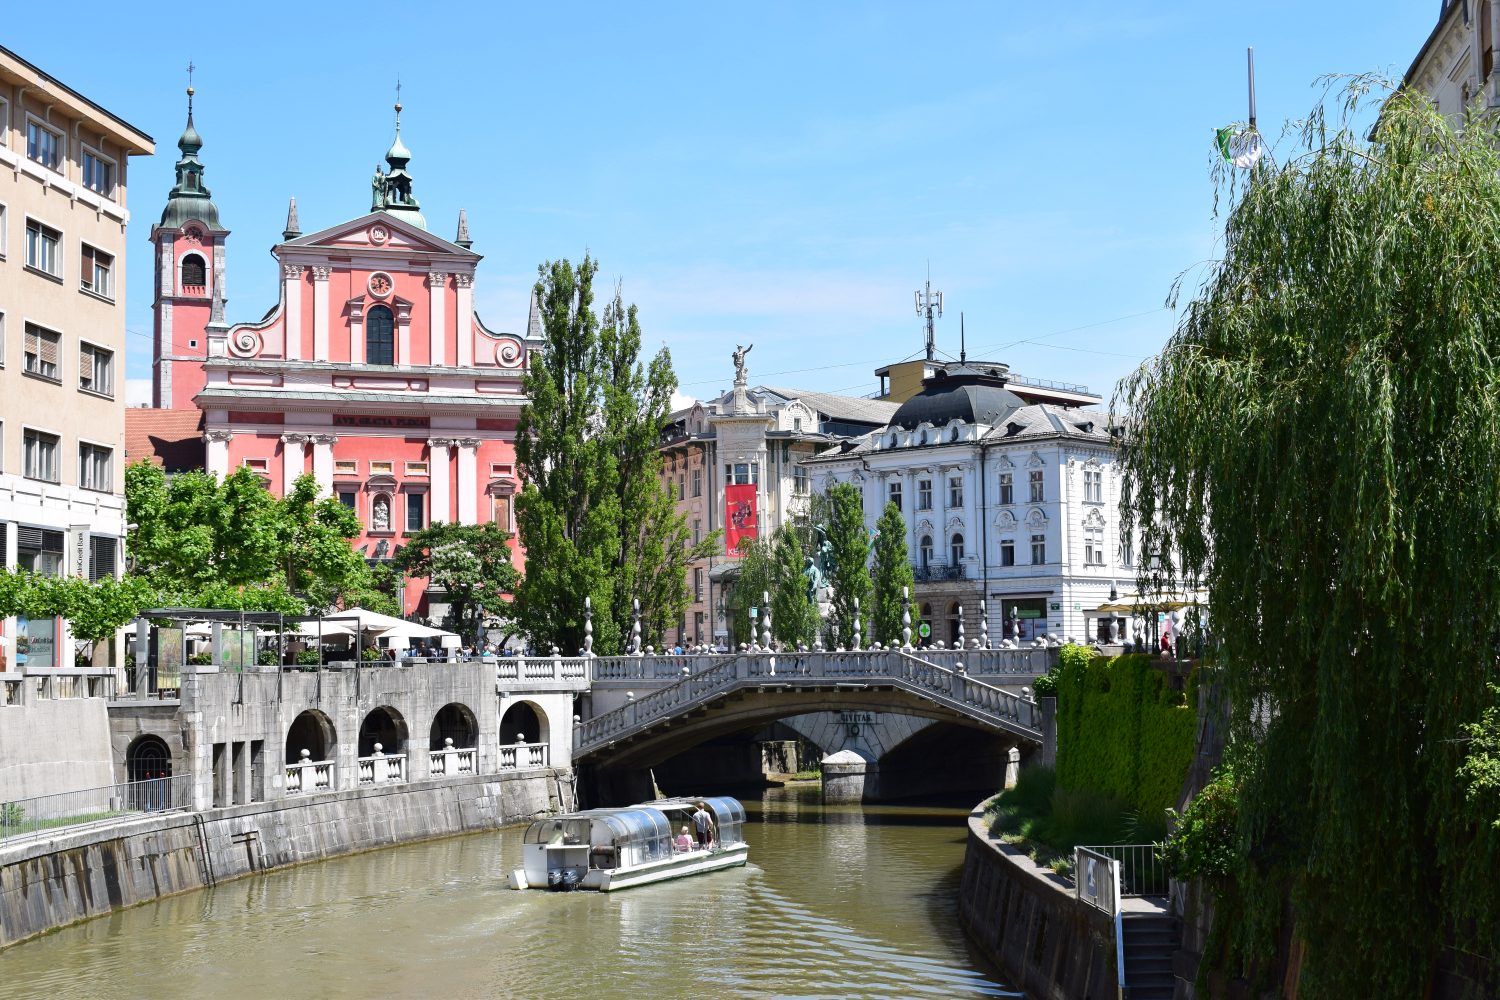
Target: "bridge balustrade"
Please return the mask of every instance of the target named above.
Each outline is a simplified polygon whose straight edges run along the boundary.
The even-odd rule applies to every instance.
[[[477,765],[477,748],[455,748],[451,738],[445,738],[445,748],[438,750],[429,751],[429,774],[435,777],[474,773]]]
[[[359,785],[406,782],[407,778],[406,768],[407,754],[385,754],[381,752],[380,744],[375,745],[376,752],[370,756],[357,758],[359,768],[358,779]]]
[[[549,746],[544,743],[532,743],[523,741],[509,745],[500,745],[499,750],[499,771],[513,771],[549,767]]]
[[[589,677],[589,659],[585,657],[499,657],[495,659],[498,679],[502,681],[581,680]]]
[[[334,761],[311,761],[308,756],[308,751],[304,750],[302,761],[286,765],[285,786],[287,795],[331,790],[335,787],[334,783],[336,766]]]

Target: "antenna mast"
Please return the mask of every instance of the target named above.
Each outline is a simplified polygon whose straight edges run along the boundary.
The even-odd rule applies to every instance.
[[[934,319],[942,317],[942,306],[943,295],[942,291],[933,292],[929,275],[923,290],[917,290],[914,294],[917,315],[925,317],[925,339],[926,361],[934,361],[935,338],[934,329]]]

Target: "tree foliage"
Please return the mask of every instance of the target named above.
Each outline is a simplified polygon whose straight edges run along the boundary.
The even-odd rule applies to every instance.
[[[772,536],[772,555],[773,563],[771,601],[773,613],[773,638],[784,647],[795,649],[801,645],[812,646],[820,623],[817,605],[808,596],[806,579],[803,575],[806,557],[798,527],[785,523]]]
[[[872,578],[873,601],[870,611],[871,633],[875,640],[888,645],[899,645],[903,638],[903,614],[914,578],[908,550],[906,526],[899,507],[893,502],[888,501],[876,526]],[[917,628],[916,605],[912,605],[912,625],[914,642]]]
[[[861,627],[868,626],[872,585],[869,568],[869,540],[864,517],[862,491],[852,483],[836,483],[826,493],[827,537],[831,546],[829,580],[832,591],[832,607],[829,623],[834,644],[851,649],[855,635],[855,600],[859,601]]]
[[[679,620],[688,602],[686,567],[689,560],[710,554],[718,542],[713,536],[691,545],[685,521],[661,479],[660,434],[666,423],[677,382],[665,347],[645,366],[640,361],[641,333],[635,306],[626,307],[618,290],[600,320],[594,309],[593,284],[598,265],[587,256],[576,269],[566,260],[542,264],[536,288],[546,344],[533,358],[524,378],[526,397],[517,437],[517,461],[525,485],[516,505],[519,536],[527,554],[526,574],[515,595],[517,626],[539,647],[555,643],[569,651],[582,647],[584,597],[593,600],[595,651],[617,653],[631,630],[634,600],[642,602],[643,642],[659,646],[663,632]]]
[[[1304,951],[1302,997],[1422,996],[1440,949],[1449,944],[1491,955],[1500,936],[1500,899],[1492,890],[1500,862],[1500,836],[1461,776],[1465,727],[1478,721],[1496,670],[1495,622],[1500,621],[1500,477],[1500,157],[1493,142],[1495,118],[1477,108],[1458,133],[1418,94],[1390,94],[1368,142],[1352,125],[1369,84],[1357,81],[1339,115],[1317,110],[1301,127],[1297,155],[1279,167],[1264,160],[1247,182],[1230,181],[1224,257],[1211,268],[1163,353],[1128,379],[1116,401],[1129,411],[1123,530],[1139,529],[1146,551],[1176,549],[1186,576],[1203,580],[1209,594],[1235,744],[1242,751],[1235,892],[1243,907],[1232,937],[1243,962],[1272,954],[1288,886]]]
[[[396,563],[408,575],[425,578],[446,592],[449,609],[445,624],[478,643],[484,616],[509,617],[508,599],[514,592],[520,577],[512,562],[511,534],[492,522],[473,525],[437,522],[411,535],[397,557]]]

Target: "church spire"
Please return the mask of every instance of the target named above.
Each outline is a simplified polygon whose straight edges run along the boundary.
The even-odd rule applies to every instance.
[[[384,211],[426,230],[425,220],[420,211],[420,206],[412,191],[412,178],[406,168],[412,155],[402,141],[400,131],[401,126],[400,117],[403,107],[400,101],[401,84],[397,81],[397,99],[395,105],[395,137],[385,156],[389,171],[383,173],[378,164],[372,182],[372,211]]]
[[[291,240],[301,235],[296,202],[294,195],[290,200],[287,218],[283,236],[283,240]]]
[[[175,167],[176,182],[170,192],[159,225],[178,229],[188,221],[196,219],[202,222],[212,231],[225,232],[219,222],[218,211],[203,180],[204,168],[198,157],[204,141],[194,125],[193,100],[195,89],[191,84],[191,76],[194,66],[188,63],[189,85],[186,90],[187,100],[187,123],[178,143],[181,156]]]

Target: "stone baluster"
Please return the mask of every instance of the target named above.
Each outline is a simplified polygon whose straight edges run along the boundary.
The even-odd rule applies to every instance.
[[[768,591],[763,591],[761,626],[761,643],[764,648],[769,650],[772,646],[772,623],[771,608]]]
[[[630,650],[632,655],[641,656],[641,626],[640,603],[637,597],[633,602],[633,622],[630,643]]]
[[[979,603],[980,648],[987,649],[991,649],[987,615],[986,603],[982,598]]]
[[[957,621],[956,638],[954,644],[954,649],[962,650],[966,647],[965,638],[965,630],[963,616],[964,609],[962,604],[957,605]]]
[[[912,630],[910,588],[903,585],[902,610],[902,649],[908,651],[912,648],[911,642]]]
[[[588,657],[593,657],[593,622],[591,597],[586,596],[585,603],[584,641],[583,656]]]
[[[853,634],[851,648],[856,651],[861,648],[862,636],[862,626],[860,616],[860,603],[857,597],[853,601]]]

